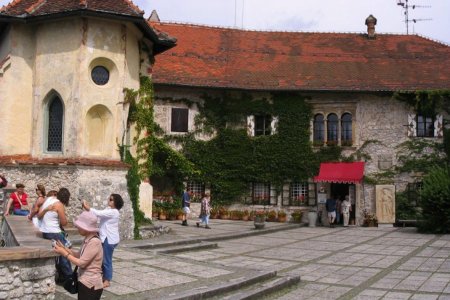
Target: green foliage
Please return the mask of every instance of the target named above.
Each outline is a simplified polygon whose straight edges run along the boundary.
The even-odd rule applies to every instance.
[[[443,147],[447,157],[447,162],[450,166],[450,129],[445,129],[444,127],[444,136]]]
[[[419,230],[424,232],[443,233],[450,233],[450,207],[449,203],[450,197],[450,173],[448,167],[436,167],[431,168],[429,174],[424,177],[420,205],[422,209],[422,219],[419,225]]]
[[[136,135],[134,138],[133,143],[137,145],[137,158],[139,169],[139,175],[141,179],[147,178],[153,168],[152,164],[153,160],[153,147],[154,141],[153,137],[154,131],[153,102],[153,86],[150,78],[146,76],[140,76],[140,88],[137,92],[129,89],[124,89],[125,95],[125,102],[130,104],[128,120],[127,119],[128,126],[135,123]]]
[[[196,126],[216,132],[215,137],[208,141],[197,140],[191,137],[185,141],[184,154],[200,171],[190,179],[211,183],[211,188],[215,198],[227,202],[235,201],[248,191],[249,184],[253,182],[267,182],[280,189],[283,182],[288,180],[299,181],[305,181],[317,173],[320,162],[326,160],[338,160],[340,156],[340,147],[323,147],[317,154],[312,151],[311,144],[309,140],[310,131],[311,108],[300,95],[285,93],[278,93],[273,95],[272,103],[266,99],[254,99],[245,93],[236,99],[227,94],[222,98],[204,97],[204,103],[199,107],[200,112]],[[246,130],[241,127],[247,116],[258,114],[272,115],[278,118],[278,125],[276,134],[268,136],[249,137]]]
[[[411,203],[410,199],[408,199],[406,190],[405,192],[397,193],[396,194],[396,219],[401,220],[417,220],[419,217],[419,213],[416,206]]]
[[[450,90],[421,90],[423,91],[405,92],[398,92],[393,95],[395,99],[406,103],[413,107],[417,113],[418,111],[425,116],[435,116],[437,112],[444,111],[450,113]]]
[[[141,182],[138,170],[138,164],[136,160],[132,156],[129,151],[125,151],[125,162],[131,166],[127,174],[127,181],[128,191],[132,205],[134,217],[134,222],[135,224],[133,230],[135,240],[136,239],[140,239],[139,229],[139,225],[143,223],[148,223],[149,220],[145,218],[145,216],[141,210],[140,212],[139,205],[139,186]]]
[[[397,158],[400,163],[396,168],[396,171],[403,172],[421,172],[428,173],[430,169],[435,165],[440,165],[445,162],[445,158],[442,152],[443,144],[424,139],[412,139],[414,140],[409,140],[397,146]]]

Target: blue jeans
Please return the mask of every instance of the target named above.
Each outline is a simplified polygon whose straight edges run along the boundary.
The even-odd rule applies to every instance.
[[[205,215],[201,217],[201,223],[205,223],[205,225],[208,225],[209,223],[209,217],[211,216],[207,215]]]
[[[63,280],[65,280],[71,277],[72,273],[73,273],[70,261],[66,258],[62,256],[60,256],[56,258],[56,263],[60,270],[63,276]],[[66,243],[66,240],[63,233],[61,232],[59,233],[43,233],[43,238],[46,239],[50,240],[52,239],[61,241],[62,245]]]
[[[26,210],[18,209],[14,209],[13,211],[14,215],[27,216],[30,214],[30,211]]]
[[[102,243],[103,249],[103,259],[102,268],[104,281],[105,280],[111,281],[112,277],[113,269],[112,262],[113,252],[115,248],[118,244],[109,244],[107,238],[104,239],[106,240]]]

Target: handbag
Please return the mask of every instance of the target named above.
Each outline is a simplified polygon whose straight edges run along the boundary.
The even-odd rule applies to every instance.
[[[76,266],[70,278],[66,279],[63,286],[65,290],[69,292],[71,294],[77,294],[78,292],[78,266]]]
[[[78,266],[76,266],[70,278],[66,279],[63,286],[65,290],[72,294],[77,294],[78,292]],[[84,251],[84,247],[83,247],[80,253],[80,258]],[[98,238],[98,236],[95,236],[90,239],[94,238]]]

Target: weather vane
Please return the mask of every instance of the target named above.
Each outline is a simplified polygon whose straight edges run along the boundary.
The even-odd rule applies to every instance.
[[[408,2],[410,0],[398,0],[397,5],[402,7],[404,11],[405,21],[404,21],[406,25],[406,31],[408,35],[409,33],[409,23],[411,22],[415,23],[419,21],[427,21],[432,20],[431,18],[421,19],[410,19],[409,16],[409,9],[424,8],[430,8],[431,6],[416,5],[414,4],[409,5]]]

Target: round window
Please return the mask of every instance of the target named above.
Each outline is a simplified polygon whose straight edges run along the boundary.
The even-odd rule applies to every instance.
[[[93,68],[91,74],[92,80],[98,85],[104,85],[107,83],[108,83],[110,75],[108,69],[102,66],[97,66]]]

